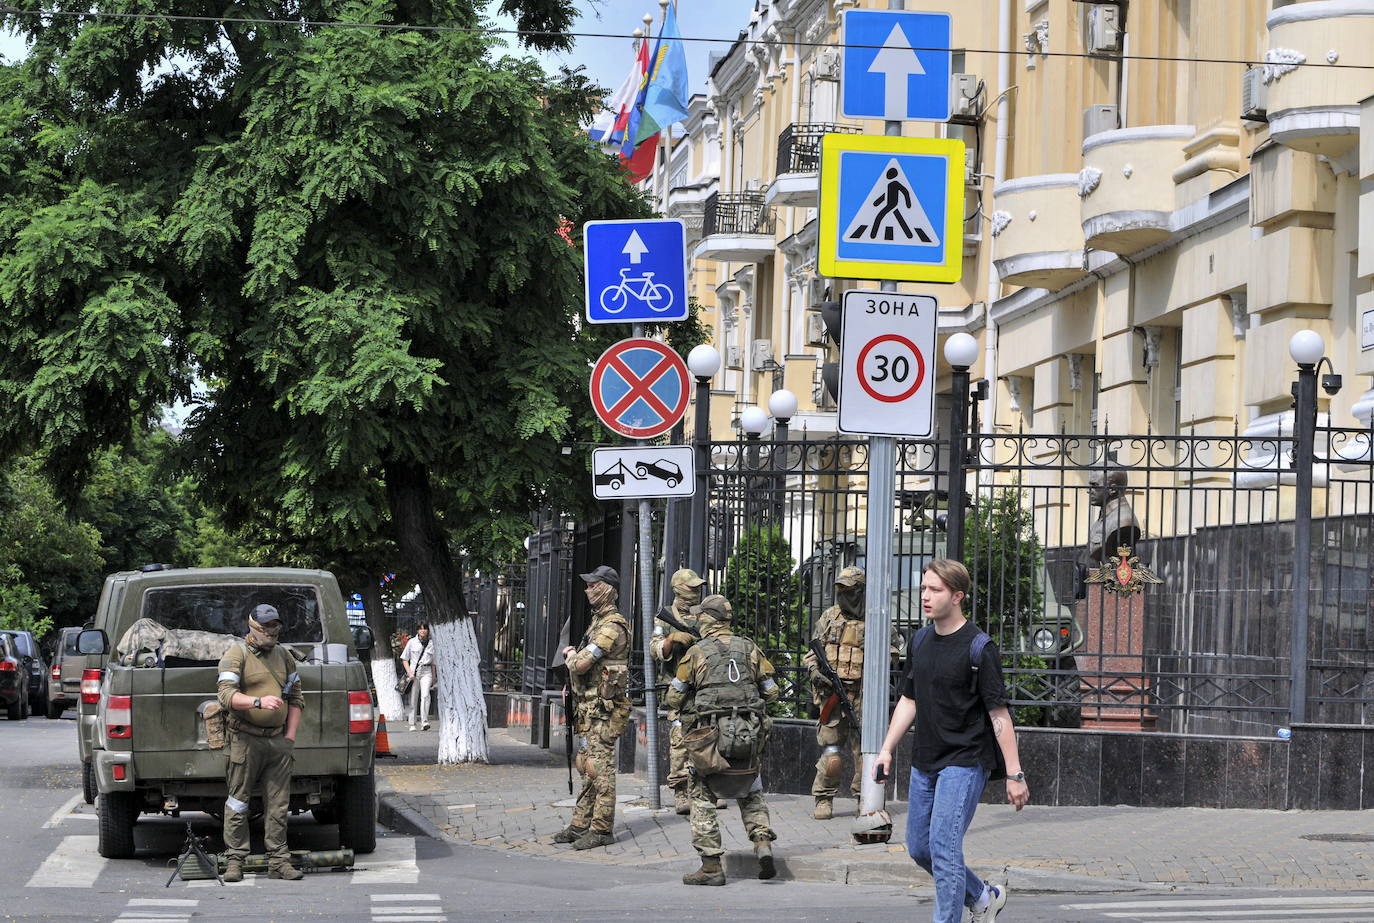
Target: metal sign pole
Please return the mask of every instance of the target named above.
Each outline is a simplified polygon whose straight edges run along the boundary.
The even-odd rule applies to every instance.
[[[888,842],[892,832],[892,820],[885,808],[886,784],[874,780],[874,765],[887,728],[889,692],[892,579],[891,561],[894,526],[896,438],[888,436],[869,436],[867,499],[865,625],[862,727],[861,731],[862,779],[858,810],[851,832],[858,843]],[[902,121],[885,121],[885,136],[901,136]],[[881,281],[880,288],[886,292],[897,292],[896,281]],[[904,10],[904,0],[888,0],[888,9]]]
[[[639,499],[638,504],[638,550],[643,672],[647,749],[646,760],[651,809],[661,809],[658,757],[658,723],[655,668],[650,648],[654,627],[654,569],[652,543],[652,505],[649,499]],[[643,324],[634,324],[633,337],[644,337]],[[638,443],[647,446],[647,440]]]

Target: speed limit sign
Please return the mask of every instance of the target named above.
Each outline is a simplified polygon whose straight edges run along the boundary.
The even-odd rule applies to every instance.
[[[938,301],[932,296],[869,291],[851,291],[844,294],[841,339],[841,364],[838,425],[845,433],[923,438],[933,434],[935,359]]]

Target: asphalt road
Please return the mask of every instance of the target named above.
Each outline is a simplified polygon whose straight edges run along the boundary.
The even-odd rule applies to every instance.
[[[221,887],[212,882],[166,882],[189,819],[199,834],[217,835],[217,824],[205,815],[188,814],[181,819],[145,816],[137,827],[138,858],[108,861],[97,855],[94,809],[81,801],[74,719],[0,722],[0,920],[121,921],[125,923],[316,918],[393,923],[459,920],[853,920],[928,919],[931,909],[928,882],[915,873],[910,888],[738,880],[723,888],[687,888],[679,883],[683,868],[610,869],[585,862],[534,858],[382,832],[376,853],[359,859],[353,872],[316,872],[300,882],[273,881],[252,874],[243,884]],[[1199,920],[1374,921],[1374,894],[1262,894],[1203,888],[1192,892],[1081,895],[1017,894],[1000,919],[1040,923],[1115,921],[1195,923]],[[303,816],[291,820],[292,848],[334,848],[336,831]]]

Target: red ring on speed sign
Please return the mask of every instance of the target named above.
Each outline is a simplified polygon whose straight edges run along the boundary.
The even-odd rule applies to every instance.
[[[886,334],[870,341],[860,353],[857,362],[858,381],[867,393],[874,399],[882,402],[895,403],[903,401],[914,395],[923,382],[925,371],[925,363],[922,353],[910,339],[897,334]],[[873,388],[864,372],[865,363],[869,354],[876,346],[889,341],[898,343],[910,350],[915,360],[916,370],[913,383],[908,390],[896,395],[884,395]]]

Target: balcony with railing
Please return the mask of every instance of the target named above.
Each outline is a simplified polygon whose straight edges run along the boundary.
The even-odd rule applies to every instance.
[[[704,208],[703,237],[694,252],[694,258],[720,261],[757,262],[772,254],[775,247],[774,236],[774,213],[761,192],[721,193],[717,192],[707,197]]]
[[[776,177],[766,193],[766,201],[771,205],[815,207],[819,204],[819,176],[822,138],[829,133],[855,134],[860,132],[860,127],[833,123],[792,123],[779,134]]]

